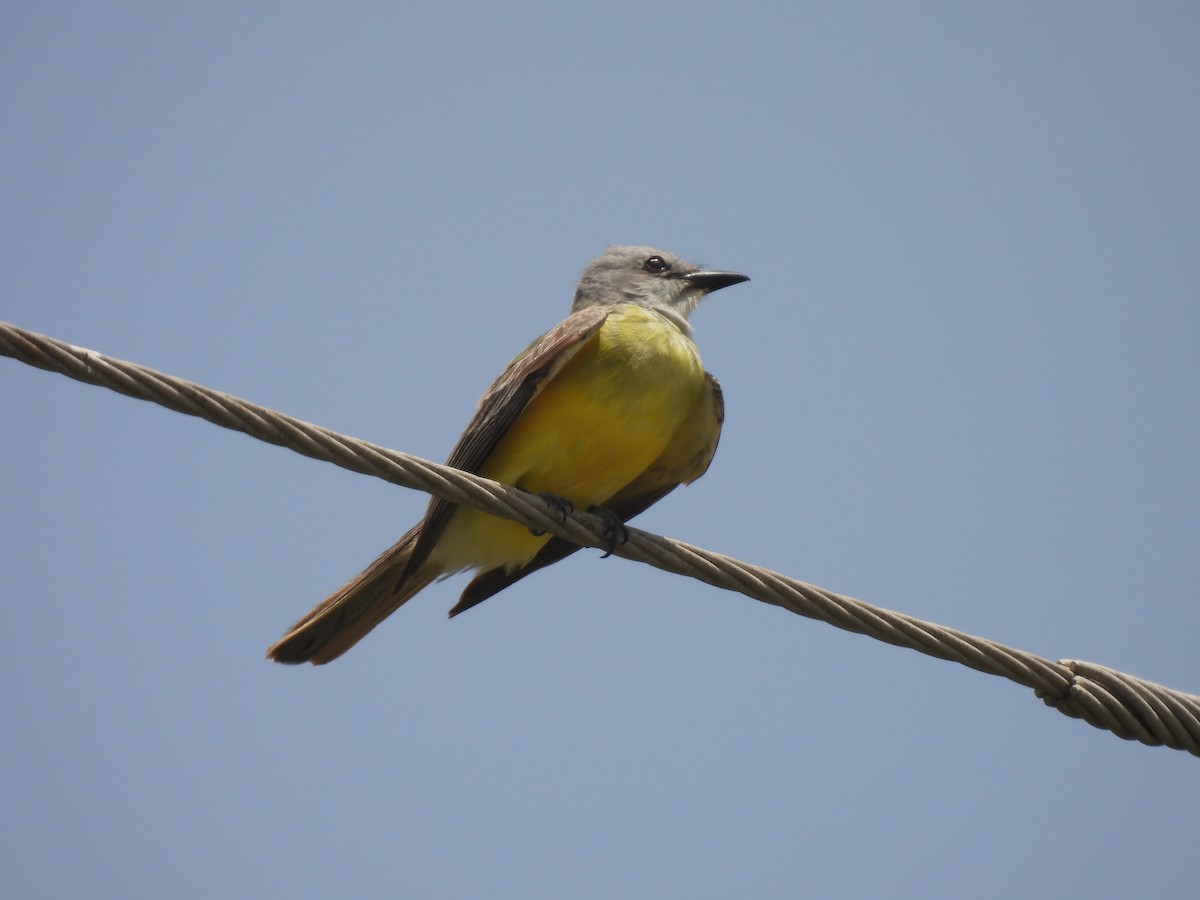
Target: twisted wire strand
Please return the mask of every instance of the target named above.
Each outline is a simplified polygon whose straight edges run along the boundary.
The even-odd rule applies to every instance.
[[[723,555],[630,527],[628,541],[614,549],[613,554],[705,582],[834,626],[1014,681],[1034,690],[1046,705],[1128,740],[1200,754],[1200,698],[1093,663],[1074,660],[1055,661],[990,640],[862,602]],[[580,511],[565,516],[541,498],[497,482],[347,436],[176,377],[0,322],[0,355],[166,407],[339,466],[509,518],[585,546],[607,549],[605,520]]]

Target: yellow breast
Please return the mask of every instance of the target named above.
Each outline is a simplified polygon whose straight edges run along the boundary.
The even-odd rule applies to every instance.
[[[658,458],[681,427],[696,411],[705,390],[704,370],[694,343],[667,317],[633,304],[615,307],[596,334],[576,352],[575,356],[532,398],[481,469],[482,475],[535,493],[546,492],[567,498],[578,508],[604,504]],[[533,536],[524,526],[461,507],[449,524],[433,556],[447,569],[520,565],[528,561],[548,538]]]

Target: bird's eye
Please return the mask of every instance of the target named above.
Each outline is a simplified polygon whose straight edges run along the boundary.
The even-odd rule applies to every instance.
[[[648,258],[643,265],[645,269],[652,272],[665,272],[670,268],[670,264],[661,256],[656,255]]]

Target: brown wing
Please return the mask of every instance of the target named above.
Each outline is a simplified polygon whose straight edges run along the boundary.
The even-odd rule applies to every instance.
[[[520,413],[544,383],[562,368],[586,341],[598,331],[609,311],[600,307],[591,307],[573,313],[538,339],[512,361],[481,398],[474,416],[446,461],[447,465],[476,474]],[[457,505],[434,496],[429,505],[421,532],[402,576],[401,582],[420,567],[438,540]]]
[[[618,493],[606,506],[624,522],[646,510],[681,484],[690,484],[706,472],[715,454],[724,417],[723,395],[719,383],[710,373],[705,373],[709,389],[700,402],[700,412],[688,420],[662,455],[649,469]],[[535,571],[563,559],[581,548],[576,544],[553,536],[527,565],[511,571],[499,567],[480,573],[470,582],[448,615],[452,617],[478,604]]]

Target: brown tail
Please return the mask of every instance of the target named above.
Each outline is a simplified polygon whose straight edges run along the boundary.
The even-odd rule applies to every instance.
[[[315,665],[327,663],[346,652],[384,619],[433,580],[438,573],[425,574],[420,569],[399,583],[411,555],[422,525],[418,524],[365,570],[318,605],[290,628],[286,634],[267,651],[268,658],[280,663],[293,664],[309,662]]]

